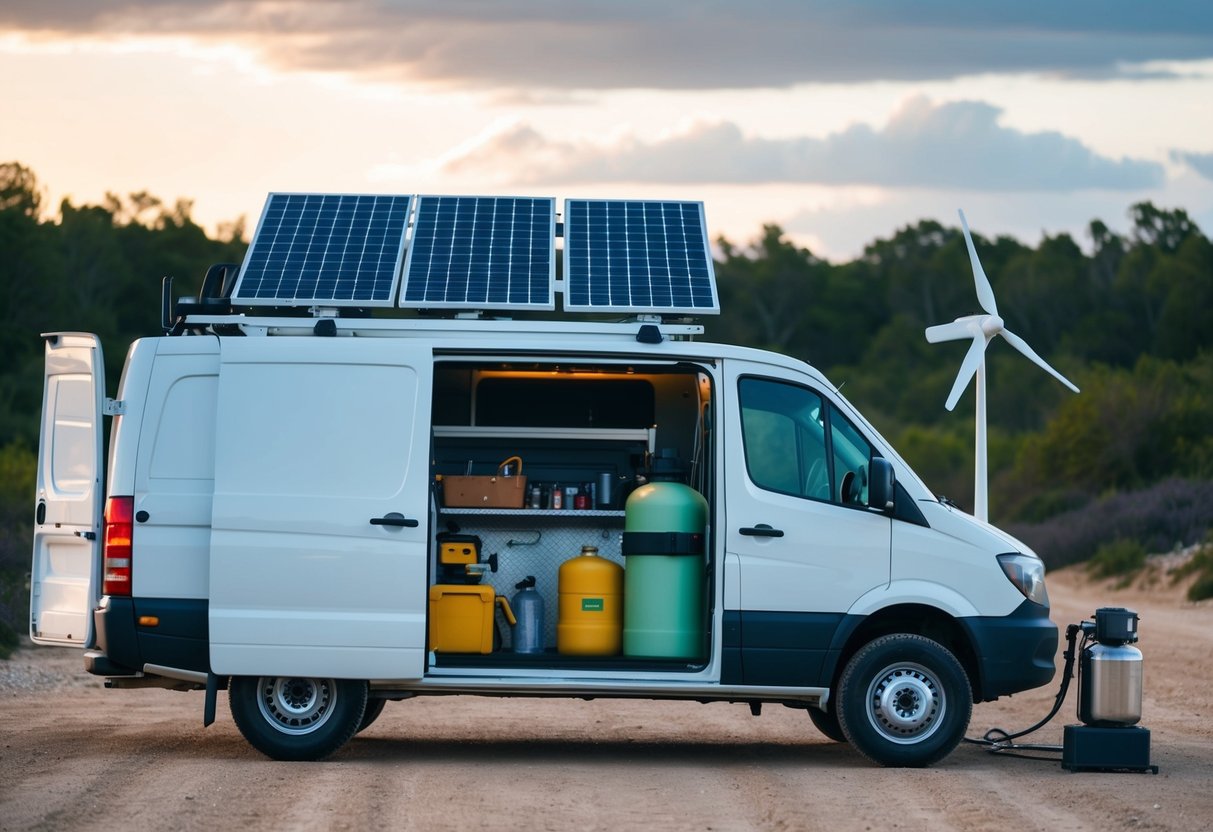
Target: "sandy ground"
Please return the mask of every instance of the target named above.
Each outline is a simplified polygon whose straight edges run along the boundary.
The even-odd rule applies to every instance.
[[[1008,758],[966,744],[930,770],[892,770],[873,767],[853,752],[818,735],[804,713],[770,705],[755,719],[744,705],[600,701],[503,700],[456,697],[390,703],[379,721],[326,763],[269,762],[245,743],[232,723],[222,694],[217,724],[201,728],[202,694],[153,690],[109,691],[83,672],[78,651],[26,648],[0,667],[0,830],[105,828],[168,829],[403,829],[944,830],[1207,830],[1213,827],[1213,603],[1190,604],[1164,579],[1123,590],[1088,582],[1072,569],[1049,576],[1055,621],[1064,628],[1102,606],[1127,606],[1139,612],[1145,675],[1144,725],[1151,729],[1157,774],[1064,772],[1056,762]],[[1053,686],[975,708],[969,734],[977,737],[990,727],[1022,729],[1047,713],[1056,692]],[[1074,689],[1060,714],[1030,740],[1060,744],[1063,724],[1076,722]]]

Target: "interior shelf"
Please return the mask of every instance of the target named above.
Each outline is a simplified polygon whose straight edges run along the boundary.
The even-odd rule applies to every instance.
[[[562,509],[558,510],[522,508],[518,509],[506,508],[452,507],[442,507],[437,510],[442,514],[461,515],[549,517],[558,518],[564,517],[573,518],[611,517],[620,518],[625,517],[625,511],[621,510],[575,509],[570,510]]]

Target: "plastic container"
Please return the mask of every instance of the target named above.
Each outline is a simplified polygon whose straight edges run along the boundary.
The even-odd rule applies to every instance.
[[[704,597],[706,590],[704,537],[708,507],[705,498],[693,489],[678,482],[655,482],[637,488],[627,499],[625,510],[624,554],[626,558],[625,604],[623,642],[623,654],[637,657],[700,658],[705,651]]]
[[[540,593],[535,589],[536,581],[535,576],[528,576],[515,586],[519,591],[513,596],[511,604],[517,621],[513,631],[513,652],[521,654],[535,654],[544,652],[544,601]]]
[[[564,561],[559,570],[559,614],[557,630],[557,649],[561,655],[593,655],[606,656],[618,654],[621,648],[622,628],[624,569],[614,562],[598,556],[596,547],[584,546],[580,556]]]
[[[429,589],[429,649],[436,652],[489,654],[493,652],[494,614],[495,604],[501,604],[507,620],[513,625],[516,620],[505,596],[497,596],[494,587],[485,585],[436,584]]]

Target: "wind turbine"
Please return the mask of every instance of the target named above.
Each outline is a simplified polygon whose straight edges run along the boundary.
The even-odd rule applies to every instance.
[[[947,410],[952,411],[971,378],[976,374],[975,477],[974,516],[983,521],[988,521],[988,474],[986,424],[985,350],[992,339],[1000,335],[1013,347],[1076,393],[1080,390],[1037,354],[1023,339],[1006,329],[1003,319],[999,315],[992,287],[979,261],[963,211],[959,211],[974,276],[977,298],[985,314],[963,316],[950,323],[928,327],[924,332],[930,344],[953,340],[971,339],[972,343],[963,361],[945,405]]]

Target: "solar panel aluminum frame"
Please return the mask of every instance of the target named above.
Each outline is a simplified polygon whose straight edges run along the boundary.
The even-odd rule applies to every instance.
[[[391,307],[395,305],[405,253],[406,234],[416,201],[414,195],[388,194],[375,194],[271,192],[267,198],[252,240],[243,262],[231,296],[234,305],[246,306],[295,307],[350,307],[357,308],[380,307]],[[399,240],[395,243],[390,284],[386,292],[374,298],[343,298],[322,296],[315,293],[283,297],[276,296],[270,297],[242,296],[241,291],[255,261],[256,250],[275,198],[307,198],[311,197],[345,199],[385,199],[404,200],[404,214],[399,223]]]
[[[714,264],[708,239],[703,201],[682,200],[566,198],[565,202],[564,227],[563,266],[562,272],[563,309],[570,312],[688,315],[720,314],[719,296],[714,273]],[[605,303],[595,303],[593,286],[586,287],[588,302],[575,302],[572,297],[579,291],[577,281],[580,276],[575,273],[579,260],[580,231],[573,207],[574,203],[602,204],[642,203],[664,205],[694,206],[697,211],[707,292],[710,296],[710,304],[698,305],[617,303],[612,300]],[[585,277],[587,283],[592,282],[588,273]],[[688,283],[693,279],[688,275]]]
[[[555,264],[556,202],[555,197],[450,195],[423,194],[416,198],[413,225],[404,263],[398,305],[402,308],[429,309],[551,311],[555,310],[556,270]],[[410,298],[410,284],[418,250],[418,232],[425,219],[425,212],[430,209],[430,201],[441,199],[470,200],[499,200],[522,199],[548,202],[550,206],[542,239],[546,240],[548,259],[544,298],[542,302],[517,302],[483,299],[469,300],[465,291],[463,298],[455,297],[440,300]],[[528,281],[528,295],[531,288]]]

